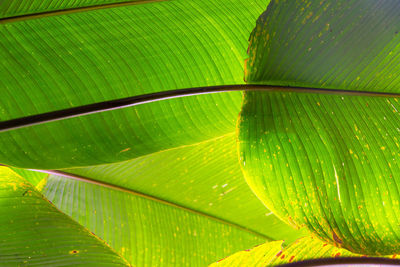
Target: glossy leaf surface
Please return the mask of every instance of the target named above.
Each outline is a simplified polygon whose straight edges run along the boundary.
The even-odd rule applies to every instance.
[[[0,25],[0,76],[5,78],[0,80],[3,95],[0,101],[0,115],[2,121],[76,106],[148,93],[182,88],[243,83],[243,63],[246,53],[247,40],[256,19],[269,2],[265,0],[249,1],[230,0],[221,2],[197,1],[169,1],[83,12],[8,23]],[[121,161],[162,150],[202,141],[234,131],[235,123],[240,108],[241,92],[202,95],[148,104],[131,108],[76,118],[0,133],[0,162],[19,167],[49,169],[91,165]]]
[[[399,165],[399,145],[398,134],[400,126],[399,113],[400,105],[396,98],[324,95],[301,93],[247,93],[240,120],[239,147],[241,160],[247,181],[260,199],[275,213],[289,223],[306,226],[324,239],[361,254],[393,254],[400,250],[399,230]]]
[[[6,167],[0,167],[0,245],[0,261],[2,266],[32,266],[36,265],[59,266],[85,265],[108,266],[128,266],[129,264],[125,261],[101,240],[96,237],[83,227],[69,217],[59,211],[28,183],[20,176]]]
[[[391,98],[343,95],[322,95],[299,93],[246,93],[240,121],[239,132],[241,159],[247,180],[260,199],[288,223],[307,227],[322,238],[352,251],[364,254],[391,254],[400,252],[399,210],[399,178],[400,170],[397,163],[399,155],[398,137],[400,124],[398,98]],[[246,76],[249,83],[300,86],[346,90],[398,93],[400,88],[399,70],[400,62],[399,1],[273,1],[259,19],[250,39]]]

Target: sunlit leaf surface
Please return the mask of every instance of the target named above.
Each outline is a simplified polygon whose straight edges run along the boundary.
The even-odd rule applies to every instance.
[[[16,168],[11,168],[14,172],[18,174],[26,180],[31,184],[36,187],[42,182],[46,182],[45,181],[49,174],[45,173],[32,171],[24,169]]]
[[[132,194],[114,190],[96,185],[65,179],[61,177],[50,176],[43,193],[61,209],[104,240],[135,266],[166,266],[170,265],[187,266],[203,266],[214,261],[219,258],[241,249],[252,246],[264,240],[263,236],[258,236],[238,228],[190,211]]]
[[[284,239],[288,241],[293,241],[303,234],[283,223],[256,198],[250,190],[243,177],[237,156],[235,137],[232,133],[226,136],[191,146],[151,154],[128,161],[106,165],[102,165],[85,168],[69,169],[64,171],[123,187],[172,202],[179,205],[200,211],[247,228],[273,239]]]
[[[247,181],[260,199],[279,216],[291,224],[305,226],[324,239],[358,253],[381,255],[398,253],[400,249],[399,212],[400,189],[399,146],[400,119],[398,97],[393,98],[341,95],[339,91],[334,95],[298,93],[260,93],[250,92],[245,95],[239,126],[240,156]],[[398,33],[400,26],[399,1],[273,1],[257,21],[257,25],[250,38],[249,57],[247,64],[247,82],[252,83],[305,86],[349,90],[363,90],[381,92],[399,92],[400,40]]]
[[[323,238],[354,251],[369,254],[392,254],[399,250],[398,227],[399,223],[399,155],[398,130],[400,126],[398,109],[400,109],[397,99],[350,96],[323,95],[300,93],[267,93],[263,94],[249,93],[245,95],[245,104],[241,113],[239,138],[240,142],[240,157],[248,183],[265,204],[289,223],[306,226]]]
[[[267,4],[267,0],[247,1],[231,0],[215,2],[210,0],[194,1],[169,1],[111,8],[0,24],[0,87],[2,91],[0,102],[0,117],[2,121],[56,110],[125,97],[181,88],[243,83],[243,62],[246,55],[247,40],[256,19]],[[162,150],[198,142],[233,132],[240,107],[241,92],[195,96],[171,100],[56,122],[0,133],[0,161],[13,166],[46,169],[84,166],[121,161]]]
[[[172,264],[194,266],[203,266],[238,251],[249,248],[270,239],[284,239],[291,241],[306,233],[294,229],[282,222],[271,212],[262,205],[249,189],[244,180],[240,169],[235,147],[234,133],[227,136],[195,145],[152,154],[124,162],[78,169],[64,170],[69,173],[73,173],[105,183],[122,187],[126,190],[108,188],[83,182],[71,181],[67,178],[51,175],[42,192],[59,208],[100,236],[134,265],[145,265],[154,262],[157,266],[162,260],[165,265]]]
[[[326,243],[325,243],[314,237],[305,237],[298,240],[285,248],[282,248],[282,241],[267,242],[250,250],[236,253],[218,262],[211,265],[213,267],[222,266],[252,266],[256,267],[273,266],[277,266],[285,264],[292,263],[313,259],[324,259],[344,257],[351,257],[358,258],[367,256],[352,253],[344,249],[338,248]],[[373,264],[359,265],[348,264],[336,266],[386,266],[388,265],[377,265]],[[396,256],[389,256],[386,258],[395,259],[399,259],[400,257],[395,255]],[[304,266],[318,266],[316,265],[306,265]],[[330,263],[329,266],[333,266]]]
[[[126,266],[129,264],[124,260],[102,241],[69,217],[59,211],[28,183],[20,176],[6,167],[0,167],[0,226],[0,266],[67,266],[78,265],[109,266]]]

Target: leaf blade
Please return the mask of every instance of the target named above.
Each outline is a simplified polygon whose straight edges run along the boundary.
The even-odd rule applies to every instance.
[[[0,84],[6,91],[0,103],[0,112],[4,120],[145,93],[188,87],[227,84],[242,84],[242,61],[245,55],[246,39],[255,18],[266,1],[246,2],[234,0],[217,4],[212,1],[195,1],[188,3],[178,1],[154,3],[132,7],[113,8],[0,25],[1,45],[7,49],[1,50],[2,63],[0,73],[5,77]],[[175,99],[100,115],[94,114],[81,119],[71,119],[0,134],[2,138],[0,161],[8,165],[29,168],[51,169],[109,163],[125,160],[160,150],[203,141],[233,131],[242,95],[237,92],[208,96],[195,96],[185,99]],[[27,137],[34,138],[35,142],[26,143]],[[98,26],[93,29],[93,22]],[[44,140],[41,136],[49,136]]]
[[[245,103],[241,115],[239,137],[240,156],[246,179],[259,198],[272,210],[287,222],[306,227],[311,231],[317,234],[323,239],[358,253],[380,255],[396,253],[398,240],[397,234],[398,188],[398,168],[396,152],[398,148],[397,131],[400,116],[396,111],[398,103],[392,99],[353,96],[347,97],[301,93],[274,93],[266,94],[248,93],[245,97]]]
[[[247,63],[247,79],[248,83],[339,89],[390,92],[399,92],[400,82],[397,76],[399,63],[400,44],[398,11],[400,7],[398,1],[324,1],[311,3],[286,1],[272,1],[268,8],[260,17],[250,38],[249,53],[249,59]]]
[[[363,258],[358,261],[337,261],[337,264],[350,263],[355,263],[366,264],[371,263],[366,256],[352,253],[344,249],[338,248],[324,242],[312,236],[308,236],[299,239],[285,248],[281,248],[282,241],[267,242],[248,251],[244,251],[236,253],[229,257],[209,266],[279,266],[294,263],[302,264],[300,263],[304,261],[307,266],[307,260],[311,260],[318,259],[320,264],[331,264],[335,263],[334,259],[347,258],[345,259],[358,258]],[[394,255],[383,258],[381,262],[379,262],[379,258],[374,258],[377,260],[373,263],[388,263],[395,264],[399,262],[399,255]],[[391,261],[387,261],[387,258],[398,259]],[[323,261],[323,259],[331,259],[331,261]],[[318,264],[318,262],[314,262],[313,264]]]
[[[5,167],[0,167],[1,204],[0,207],[2,215],[0,219],[2,225],[0,228],[2,245],[0,251],[0,258],[2,263],[8,266],[12,266],[26,264],[57,264],[60,266],[64,266],[84,263],[91,267],[99,264],[103,266],[128,266],[127,262],[113,251],[102,241],[92,235],[88,231],[51,205],[48,201],[20,176]]]

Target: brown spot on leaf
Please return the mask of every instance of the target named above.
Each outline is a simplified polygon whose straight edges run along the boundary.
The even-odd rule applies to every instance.
[[[78,254],[79,252],[79,250],[72,250],[68,253],[71,254]]]
[[[295,256],[291,256],[291,259],[290,257],[289,262],[292,262]]]
[[[343,242],[333,230],[333,235],[332,233],[333,239],[334,241],[339,244],[343,244]]]

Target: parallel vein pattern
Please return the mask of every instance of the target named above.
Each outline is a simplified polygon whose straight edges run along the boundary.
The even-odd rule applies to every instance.
[[[256,18],[266,5],[267,0],[247,1],[230,0],[221,2],[196,0],[192,1],[169,1],[65,15],[0,25],[0,69],[2,97],[0,101],[0,117],[2,121],[35,114],[130,96],[173,89],[229,84],[243,84],[243,62],[246,52],[247,39]],[[233,131],[241,99],[241,92],[196,96],[181,99],[173,99],[159,103],[150,103],[143,106],[110,112],[106,114],[95,114],[82,118],[66,120],[0,134],[0,162],[13,166],[48,169],[83,166],[121,161],[172,147],[194,143],[225,134]]]
[[[43,192],[55,205],[106,241],[134,266],[167,266],[171,265],[188,266],[203,266],[212,262],[221,257],[264,241],[265,239],[222,223],[217,222],[190,212],[130,194],[91,184],[70,180],[55,176],[50,176]]]
[[[400,2],[396,0],[337,0],[305,1],[277,0],[272,2],[258,20],[257,25],[250,37],[249,55],[246,78],[249,83],[283,85],[328,88],[340,88],[344,90],[358,90],[392,92],[400,92],[400,25]]]
[[[95,237],[87,230],[51,205],[46,199],[21,177],[6,167],[0,167],[0,261],[2,266],[70,266],[74,265],[105,266],[128,266],[129,264],[113,251],[102,241]]]
[[[362,254],[391,254],[398,253],[400,249],[400,204],[400,155],[399,151],[400,109],[398,98],[392,99],[350,96],[329,96],[301,93],[251,93],[246,93],[240,120],[239,144],[240,158],[247,181],[260,199],[273,211],[289,223],[307,227],[324,239],[337,245]]]
[[[292,228],[282,222],[255,197],[244,180],[237,157],[236,141],[233,133],[223,137],[194,145],[151,154],[128,161],[117,163],[84,168],[68,169],[64,171],[126,188],[173,203],[179,206],[186,207],[240,226],[273,239],[284,239],[288,241],[292,241],[306,233]]]
[[[11,0],[4,0],[0,2],[0,19],[11,17],[22,16],[31,14],[42,13],[46,13],[63,10],[75,9],[85,7],[105,5],[115,3],[121,3],[142,1],[144,0],[78,0],[73,1],[53,0],[21,0],[17,1]]]
[[[236,253],[229,257],[219,262],[210,265],[210,267],[236,266],[240,267],[251,266],[255,267],[276,266],[298,262],[298,265],[292,265],[295,266],[325,266],[321,260],[321,265],[316,264],[312,265],[302,265],[301,261],[316,259],[361,258],[356,262],[362,264],[365,259],[365,263],[371,262],[366,256],[352,253],[344,249],[341,249],[320,241],[320,240],[314,237],[309,236],[300,239],[285,248],[282,248],[282,241],[267,242],[250,250]],[[398,254],[381,259],[380,263],[394,264],[392,266],[400,263]],[[375,258],[376,262],[379,262],[379,258]],[[370,266],[383,266],[381,265],[367,265]],[[346,267],[351,265],[342,265]],[[333,261],[330,261],[331,265]]]

